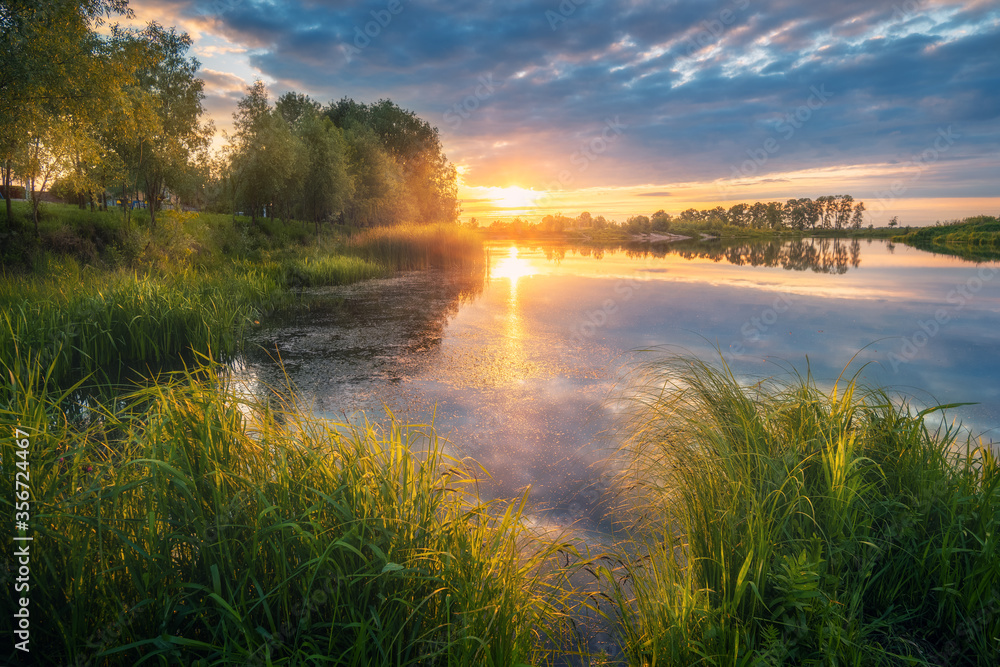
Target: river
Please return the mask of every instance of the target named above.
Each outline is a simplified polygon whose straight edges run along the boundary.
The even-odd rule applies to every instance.
[[[996,263],[976,264],[883,241],[808,239],[749,243],[704,241],[604,249],[523,243],[490,243],[486,269],[474,273],[418,272],[307,294],[307,306],[276,314],[252,333],[250,349],[237,367],[250,385],[283,385],[285,373],[314,413],[342,421],[387,420],[386,409],[405,423],[434,424],[454,454],[474,458],[486,471],[480,491],[487,497],[514,497],[529,487],[534,516],[540,524],[601,535],[608,521],[602,463],[617,443],[612,429],[624,372],[656,354],[683,353],[726,362],[742,377],[787,376],[793,367],[803,373],[808,366],[821,385],[831,385],[844,370],[907,396],[916,408],[941,403],[977,402],[947,411],[944,418],[958,420],[975,435],[994,441],[1000,420],[1000,276]]]

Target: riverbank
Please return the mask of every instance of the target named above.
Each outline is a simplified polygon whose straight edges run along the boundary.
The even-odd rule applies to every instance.
[[[975,261],[987,261],[1000,259],[1000,218],[982,215],[947,224],[917,229],[901,235],[894,236],[892,241],[901,242],[924,251],[956,256]]]
[[[940,429],[884,392],[841,381],[834,391],[820,391],[810,377],[757,383],[694,359],[661,359],[637,369],[613,405],[625,418],[608,434],[623,446],[608,464],[619,473],[602,501],[623,529],[606,540],[605,553],[579,553],[579,542],[536,530],[527,496],[486,503],[478,495],[484,472],[475,461],[448,458],[431,427],[386,424],[353,426],[316,419],[292,386],[264,387],[263,373],[240,385],[226,367],[203,358],[187,372],[136,377],[126,388],[97,373],[74,389],[37,358],[49,339],[14,346],[16,373],[0,372],[0,420],[16,437],[0,439],[4,463],[31,473],[28,507],[18,509],[14,475],[0,479],[0,507],[29,516],[24,534],[9,520],[0,535],[31,537],[31,650],[57,664],[131,665],[141,660],[211,664],[387,664],[524,665],[563,664],[587,648],[572,623],[601,615],[613,630],[603,652],[578,658],[582,664],[990,664],[998,649],[996,542],[1000,487],[996,461]],[[344,243],[356,261],[433,262],[443,240],[431,227],[407,233],[423,242],[423,251],[406,252],[394,232],[377,229]],[[104,292],[91,278],[107,268],[86,265],[62,284]],[[164,302],[155,290],[134,299],[154,318]],[[206,310],[230,291],[226,288],[191,303],[190,312]],[[334,335],[331,348],[357,357],[365,354]],[[500,427],[523,441],[525,432],[495,412]],[[292,245],[278,258],[303,260],[304,245]],[[275,291],[295,297],[283,272]],[[190,264],[194,296],[202,268]],[[3,614],[17,613],[13,598],[4,598]],[[466,236],[447,237],[458,253]],[[245,259],[250,267],[268,260],[264,254]],[[535,342],[539,327],[523,322]],[[404,301],[424,308],[409,292]]]
[[[311,224],[263,219],[256,224],[222,215],[167,212],[153,230],[137,211],[128,228],[115,213],[89,212],[66,206],[53,206],[46,210],[39,238],[10,250],[0,284],[0,365],[13,370],[29,350],[58,382],[97,371],[112,379],[124,365],[153,366],[197,354],[224,359],[237,352],[243,331],[271,309],[290,303],[300,288],[340,285],[388,275],[395,271],[481,263],[483,246],[473,233],[454,226],[403,226],[357,230],[334,228],[316,238]]]
[[[562,231],[541,231],[529,228],[515,233],[508,230],[492,230],[484,227],[477,230],[486,241],[511,241],[557,243],[574,243],[592,245],[608,245],[632,242],[643,243],[674,242],[692,239],[711,240],[794,240],[813,237],[836,239],[890,239],[899,235],[901,230],[890,228],[854,229],[815,229],[803,230],[781,229],[777,230],[715,225],[695,225],[674,224],[668,231],[643,234],[632,233],[623,227],[610,227],[602,229],[570,229]]]
[[[477,464],[446,457],[432,428],[392,424],[351,427],[309,417],[288,387],[243,394],[219,366],[168,375],[124,393],[97,385],[66,395],[38,376],[0,388],[0,420],[18,431],[0,442],[4,461],[24,462],[32,490],[21,529],[6,521],[0,532],[6,540],[30,536],[31,651],[55,663],[125,665],[148,659],[215,665],[302,664],[316,656],[333,665],[544,665],[582,652],[584,664],[718,665],[748,662],[949,665],[988,665],[1000,649],[1000,570],[995,560],[1000,514],[1000,465],[983,450],[964,453],[949,431],[929,432],[921,418],[884,393],[847,382],[825,395],[809,380],[748,388],[725,369],[688,359],[669,359],[636,370],[618,432],[625,442],[613,464],[620,473],[610,491],[628,528],[608,553],[579,554],[570,541],[528,528],[526,497],[484,504],[476,493]],[[569,618],[607,618],[620,651],[588,655]],[[0,478],[0,503],[13,517],[14,479]],[[6,596],[2,613],[14,615],[14,597]]]

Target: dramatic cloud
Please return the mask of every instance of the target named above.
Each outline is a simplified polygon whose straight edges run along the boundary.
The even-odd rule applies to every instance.
[[[187,5],[184,19],[219,42],[247,49],[240,57],[278,93],[295,88],[325,102],[345,95],[365,100],[389,97],[439,126],[450,158],[463,167],[465,183],[477,186],[519,186],[550,190],[651,185],[656,195],[668,198],[676,183],[715,184],[714,197],[721,200],[791,174],[838,167],[872,166],[869,199],[902,179],[906,197],[972,196],[995,196],[1000,167],[1000,8],[992,2],[934,2],[930,0],[871,0],[816,4],[789,0],[633,1],[566,0],[495,2],[451,0],[381,0],[358,2],[220,0]]]

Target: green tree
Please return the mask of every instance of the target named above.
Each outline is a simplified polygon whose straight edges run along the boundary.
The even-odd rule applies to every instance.
[[[231,166],[228,177],[232,179],[234,215],[238,204],[249,209],[252,223],[256,224],[257,216],[269,208],[273,216],[273,204],[294,169],[300,152],[296,140],[284,119],[270,107],[266,86],[259,80],[248,88],[247,95],[239,101],[233,116],[235,133],[230,139]]]
[[[149,209],[151,226],[155,226],[157,210],[166,188],[172,188],[176,194],[191,182],[199,155],[204,155],[214,130],[210,123],[202,124],[203,82],[195,76],[200,64],[197,60],[185,56],[192,43],[188,34],[179,34],[172,28],[166,31],[153,22],[144,33],[154,57],[153,65],[140,71],[137,83],[149,96],[156,122],[143,126],[134,138],[138,145],[139,161],[136,168],[143,182],[145,198]]]
[[[398,165],[403,184],[403,191],[395,196],[405,196],[410,200],[403,208],[410,210],[412,215],[424,222],[453,222],[459,214],[457,198],[457,173],[444,154],[439,139],[438,130],[412,112],[399,107],[386,98],[374,104],[364,104],[345,98],[327,107],[325,113],[336,125],[346,131],[358,125],[368,128],[390,158]]]
[[[348,171],[346,157],[346,145],[341,131],[328,118],[309,113],[299,124],[298,135],[305,150],[305,172],[302,193],[302,203],[303,217],[315,223],[318,236],[321,222],[327,221],[340,214],[353,194],[354,186]]]
[[[626,227],[629,232],[636,234],[649,234],[652,230],[652,225],[649,217],[641,215],[637,215],[627,219],[626,223]]]
[[[651,227],[653,231],[664,232],[668,232],[672,221],[672,216],[661,209],[653,214],[650,218]]]
[[[385,149],[372,129],[363,125],[353,124],[343,132],[347,146],[348,170],[353,180],[354,190],[344,209],[345,222],[360,226],[384,225],[413,218],[414,214],[410,200],[406,195],[405,179],[400,166]]]
[[[23,156],[32,141],[37,149],[43,145],[42,135],[52,130],[53,120],[72,114],[94,117],[94,110],[109,87],[116,85],[109,73],[108,55],[117,30],[110,30],[111,39],[102,38],[95,30],[113,16],[133,16],[126,0],[5,0],[0,6],[0,31],[3,35],[0,45],[0,173],[5,189],[9,189],[14,172],[14,161],[19,153]],[[7,221],[11,219],[10,199],[6,198]]]

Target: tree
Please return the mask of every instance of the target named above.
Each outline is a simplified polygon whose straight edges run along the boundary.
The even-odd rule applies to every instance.
[[[278,98],[275,104],[275,109],[290,127],[297,127],[303,120],[318,115],[322,108],[320,104],[304,94],[293,92],[288,92]]]
[[[835,228],[840,229],[849,227],[853,210],[853,197],[850,195],[840,195],[834,198],[835,202]]]
[[[899,223],[898,216],[893,216],[890,220],[888,224],[888,228],[893,228],[897,227]]]
[[[860,229],[862,225],[866,208],[863,201],[856,203],[854,210],[851,225],[853,229]]]
[[[342,132],[328,118],[310,114],[301,120],[298,135],[305,150],[305,174],[302,192],[302,206],[304,218],[314,221],[318,236],[320,223],[341,213],[353,193],[353,184],[347,171],[346,148]]]
[[[651,227],[653,231],[664,232],[668,232],[672,221],[672,216],[661,209],[653,214],[650,218]]]
[[[79,0],[75,2],[54,0],[5,0],[0,7],[0,31],[3,35],[0,45],[0,168],[4,188],[8,193],[12,181],[15,157],[32,141],[39,149],[42,135],[51,129],[53,118],[63,118],[71,114],[94,117],[94,110],[107,90],[115,85],[113,78],[107,76],[109,46],[119,31],[112,28],[110,40],[100,37],[95,30],[108,18],[118,15],[132,18],[127,0]],[[11,220],[11,203],[6,197],[7,220]]]
[[[629,217],[625,224],[629,232],[636,234],[647,234],[651,232],[652,228],[650,219],[649,217],[641,215]]]
[[[257,216],[271,206],[295,165],[298,156],[296,141],[284,119],[270,107],[266,86],[259,80],[248,88],[247,95],[237,103],[237,111],[233,113],[235,134],[231,139],[231,166],[229,176],[232,180],[234,192],[233,203],[235,213],[236,201],[249,208],[252,224],[256,224]]]
[[[172,28],[166,31],[153,22],[144,33],[155,57],[154,64],[140,72],[137,84],[148,93],[157,122],[142,127],[135,140],[139,145],[139,162],[136,167],[144,185],[145,198],[149,209],[151,226],[155,226],[157,209],[167,186],[179,191],[191,175],[196,156],[207,149],[213,130],[211,124],[201,124],[203,92],[203,82],[195,76],[200,65],[196,59],[184,56],[192,43],[188,34],[179,34]]]
[[[387,152],[372,129],[366,126],[355,124],[344,131],[348,157],[348,170],[354,183],[354,191],[344,210],[345,221],[355,225],[366,226],[389,224],[414,217],[411,202],[406,195],[406,186],[401,167]]]
[[[749,206],[744,203],[740,203],[731,207],[728,212],[728,216],[731,224],[738,227],[745,227],[749,225]]]
[[[346,132],[358,127],[368,128],[379,143],[387,156],[398,165],[403,184],[402,192],[396,194],[410,200],[402,207],[421,220],[427,222],[453,222],[459,214],[457,195],[457,173],[443,153],[437,130],[412,112],[401,108],[386,98],[374,104],[365,104],[344,98],[326,107],[324,112],[335,124]]]

